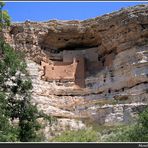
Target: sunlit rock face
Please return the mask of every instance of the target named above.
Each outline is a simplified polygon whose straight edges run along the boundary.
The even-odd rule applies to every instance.
[[[53,20],[46,22],[32,22],[16,23],[12,24],[10,28],[3,32],[3,36],[7,42],[17,50],[25,51],[28,70],[33,83],[32,98],[32,102],[38,104],[38,108],[46,113],[60,118],[77,119],[84,121],[88,120],[100,124],[104,124],[108,125],[112,124],[133,122],[136,114],[144,109],[148,103],[148,5],[141,5],[124,9],[92,19],[81,21],[67,21]],[[85,64],[81,68],[85,70],[83,87],[76,85],[75,81],[64,81],[51,79],[50,81],[40,78],[45,74],[40,63],[45,62],[50,65],[56,62],[71,63],[76,56],[83,56],[85,60]]]

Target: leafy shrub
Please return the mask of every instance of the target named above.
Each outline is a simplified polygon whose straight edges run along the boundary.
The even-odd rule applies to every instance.
[[[106,142],[129,142],[130,141],[129,136],[129,128],[130,130],[129,126],[124,126],[126,127],[120,126],[122,127],[116,127],[118,128],[114,127],[114,128],[110,134],[106,134],[102,135],[101,140],[101,141]]]
[[[68,131],[64,132],[59,136],[55,137],[52,141],[57,142],[94,142],[98,141],[98,137],[99,138],[96,131],[89,129],[85,130],[73,131]]]
[[[102,141],[109,142],[148,142],[148,108],[143,111],[143,112],[139,114],[139,118],[136,124],[128,126],[116,128],[117,129],[110,134],[108,135],[104,135],[103,134]]]
[[[39,130],[40,126],[36,120],[38,117],[38,112],[36,106],[32,105],[30,101],[31,97],[30,96],[30,91],[28,90],[32,89],[32,83],[30,79],[26,76],[26,64],[24,58],[21,53],[17,52],[6,43],[2,40],[0,40],[0,49],[2,49],[2,59],[0,62],[0,92],[1,90],[0,97],[0,113],[1,111],[0,118],[0,141],[21,141],[23,142],[36,141],[40,139],[37,135],[37,131]],[[16,128],[12,123],[14,119],[18,119],[18,124]],[[10,82],[11,80],[14,85],[9,86],[5,85],[5,82]],[[19,71],[19,75],[15,74]],[[24,75],[23,79],[21,75],[22,74]],[[14,77],[14,79],[13,80],[10,78]],[[19,98],[15,97],[19,95]]]
[[[148,142],[148,108],[146,108],[139,116],[138,122],[133,129],[129,134],[131,141],[144,142]]]
[[[6,72],[10,75],[14,75],[15,74],[17,70],[19,70],[23,72],[25,72],[26,64],[23,59],[24,59],[24,57],[23,53],[17,51],[17,55],[16,52],[11,46],[10,48],[10,45],[6,43],[2,40],[0,40],[0,47],[2,50],[3,54],[4,58],[3,56],[3,61],[0,62],[0,66],[1,72],[4,72],[2,73]],[[12,67],[10,68],[8,70],[8,67]]]
[[[9,118],[9,113],[7,112],[9,112],[6,108],[8,102],[6,98],[6,95],[2,92],[0,92],[0,141],[7,142],[14,141],[12,142],[17,141],[19,140],[17,140],[18,136],[17,138],[18,133],[18,129],[14,127],[11,125],[8,116]]]

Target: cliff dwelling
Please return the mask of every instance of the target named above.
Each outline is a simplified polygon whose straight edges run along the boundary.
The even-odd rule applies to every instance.
[[[83,56],[78,56],[68,60],[68,58],[62,58],[65,60],[61,61],[53,61],[50,63],[48,63],[41,61],[41,65],[43,70],[43,76],[42,74],[41,78],[46,81],[50,81],[65,82],[74,82],[74,84],[80,87],[84,88],[85,86],[85,61]]]
[[[62,83],[69,82],[74,82],[74,85],[81,87],[79,88],[84,88],[85,86],[85,78],[88,76],[93,75],[99,71],[105,66],[110,67],[111,64],[112,66],[112,61],[114,57],[114,53],[109,54],[108,56],[104,56],[103,58],[98,56],[98,47],[86,48],[76,48],[72,50],[64,49],[66,50],[56,49],[52,49],[52,50],[48,47],[42,47],[42,48],[46,54],[49,62],[41,61],[41,66],[43,70],[43,74],[41,77],[43,80],[48,81],[54,81]]]

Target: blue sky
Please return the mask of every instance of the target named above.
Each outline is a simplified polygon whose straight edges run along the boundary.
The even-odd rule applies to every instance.
[[[6,2],[4,9],[8,10],[13,22],[21,22],[26,20],[35,21],[47,21],[52,19],[69,20],[82,20],[90,18],[94,18],[94,17],[98,16],[118,10],[124,7],[132,6],[145,3],[147,2]]]

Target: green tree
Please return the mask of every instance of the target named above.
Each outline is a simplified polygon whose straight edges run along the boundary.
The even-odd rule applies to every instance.
[[[104,138],[102,140],[105,142],[148,142],[148,109],[147,107],[144,111],[139,114],[138,119],[136,123],[131,125],[115,128],[113,128],[113,130],[110,135],[104,136]]]
[[[60,136],[58,136],[52,139],[52,141],[57,142],[97,142],[100,138],[97,133],[97,132],[91,129],[82,129],[84,130],[72,131],[67,131],[63,132]]]
[[[26,70],[26,64],[24,59],[25,59],[24,55],[20,52],[16,51],[8,44],[4,41],[5,40],[0,39],[0,114],[0,141],[5,142],[19,141],[23,142],[40,141],[42,138],[37,133],[40,128],[40,126],[38,122],[37,123],[37,118],[44,117],[42,118],[47,119],[51,122],[52,118],[48,117],[44,114],[39,112],[38,111],[36,106],[31,104],[31,94],[32,84],[30,79]],[[10,24],[10,16],[9,16],[7,11],[2,9],[4,8],[5,3],[1,1],[0,4],[0,29],[2,30],[4,26],[9,26]],[[17,124],[14,124],[14,121],[17,121]]]
[[[139,118],[137,123],[134,127],[129,133],[129,138],[130,136],[131,141],[138,142],[148,142],[148,108],[146,108],[141,114],[140,112]]]
[[[0,104],[1,102],[0,110],[2,114],[0,114],[0,123],[1,131],[2,135],[0,134],[0,140],[3,141],[20,141],[24,142],[35,141],[40,140],[38,136],[37,135],[37,131],[41,128],[36,119],[40,116],[40,115],[37,110],[36,106],[32,105],[30,101],[31,97],[30,96],[30,90],[32,89],[32,85],[30,80],[27,76],[26,65],[24,59],[23,61],[24,57],[18,52],[16,53],[8,44],[3,41],[0,42],[0,47],[2,48],[3,52],[3,58],[0,62],[0,91],[2,92],[0,96]],[[16,119],[18,119],[18,123],[17,127],[13,126],[13,124],[10,124]],[[14,139],[11,137],[15,137]]]
[[[9,17],[8,11],[4,10],[3,9],[4,5],[5,7],[5,3],[2,1],[0,1],[0,30],[1,30],[6,27],[9,26],[10,26],[11,20],[10,15]]]
[[[0,118],[0,131],[4,134],[0,134],[0,141],[6,141],[10,142],[13,141],[30,142],[34,142],[43,140],[43,135],[39,136],[38,137],[38,132],[41,127],[37,121],[38,118],[43,118],[49,121],[49,125],[53,123],[54,118],[51,117],[44,114],[45,113],[38,112],[36,105],[32,105],[31,102],[31,95],[32,83],[30,79],[26,70],[26,65],[24,56],[25,55],[20,52],[15,52],[15,50],[2,40],[0,40],[0,48],[2,49],[3,55],[1,60],[0,61],[0,93],[1,91],[0,100],[0,113],[1,111]],[[13,122],[17,119],[18,123],[17,125],[13,125]],[[4,135],[6,136],[1,136]]]
[[[18,133],[18,129],[14,127],[10,124],[9,115],[8,111],[9,112],[6,108],[7,104],[8,104],[8,100],[6,98],[5,94],[1,92],[0,93],[0,141],[7,142],[11,141],[13,142],[17,141],[18,135],[17,137]]]

